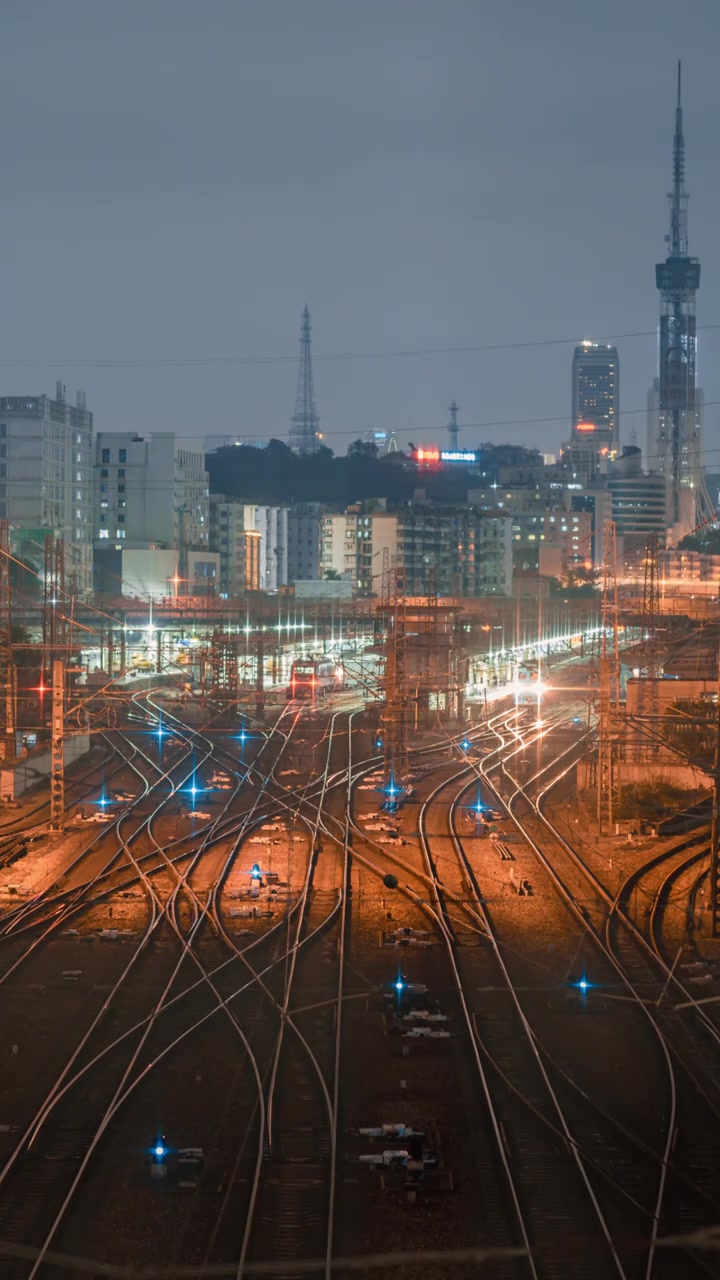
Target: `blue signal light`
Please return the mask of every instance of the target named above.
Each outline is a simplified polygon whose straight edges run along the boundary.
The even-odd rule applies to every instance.
[[[166,1153],[165,1148],[161,1146],[156,1146],[154,1150],[154,1154],[160,1159]]]
[[[262,875],[258,864],[257,863],[252,867],[251,874],[254,878],[258,878]]]
[[[472,745],[471,741],[465,740],[461,743],[461,745],[463,750],[467,751]]]

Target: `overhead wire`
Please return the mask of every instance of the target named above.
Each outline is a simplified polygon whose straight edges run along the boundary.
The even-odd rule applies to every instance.
[[[186,356],[49,358],[42,360],[35,358],[0,358],[0,367],[17,367],[40,368],[50,365],[71,368],[148,368],[296,364],[297,354],[274,354],[265,355]],[[583,339],[574,336],[473,344],[458,344],[443,346],[423,346],[383,350],[332,352],[313,351],[313,363],[321,363],[367,360],[400,359],[459,354],[469,354],[581,344]],[[657,336],[657,327],[651,329],[600,334],[592,342],[607,343]],[[720,330],[720,321],[697,326],[697,332]]]

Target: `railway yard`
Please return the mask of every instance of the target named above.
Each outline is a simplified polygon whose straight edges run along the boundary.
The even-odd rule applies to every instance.
[[[568,789],[587,734],[576,692],[558,686],[537,713],[507,697],[461,734],[439,726],[410,739],[410,777],[399,795],[389,790],[377,739],[378,717],[354,692],[278,706],[261,720],[230,718],[208,703],[171,704],[158,689],[136,693],[66,780],[67,831],[49,836],[43,791],[0,827],[0,1005],[3,1026],[0,1127],[0,1275],[9,1279],[133,1274],[335,1276],[558,1278],[714,1276],[720,1264],[701,1233],[720,1220],[720,1004],[711,999],[720,971],[702,927],[710,830],[670,838],[594,838],[568,818]]]

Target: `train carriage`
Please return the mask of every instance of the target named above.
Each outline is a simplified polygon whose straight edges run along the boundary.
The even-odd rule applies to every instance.
[[[328,658],[320,659],[303,659],[292,663],[289,692],[290,699],[318,698],[326,696],[342,687],[342,670],[335,661]]]

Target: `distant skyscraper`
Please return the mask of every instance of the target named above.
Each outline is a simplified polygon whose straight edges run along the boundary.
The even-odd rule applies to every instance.
[[[318,416],[315,403],[311,351],[311,318],[307,304],[302,314],[300,344],[301,349],[295,410],[291,420],[289,443],[298,453],[304,454],[317,450],[320,441]]]
[[[572,366],[572,403],[571,436],[573,441],[580,440],[587,444],[615,451],[619,448],[619,359],[617,347],[586,341],[575,348]]]
[[[666,260],[655,267],[656,285],[660,293],[661,305],[659,340],[659,378],[649,400],[649,443],[650,465],[667,477],[668,485],[668,520],[680,536],[694,527],[697,520],[697,504],[704,491],[702,468],[702,419],[696,387],[696,329],[695,296],[700,280],[700,260],[689,256],[687,221],[688,196],[684,186],[685,161],[681,87],[681,69],[678,63],[677,96],[673,153],[673,186],[670,194],[670,232],[665,238],[668,248]]]

